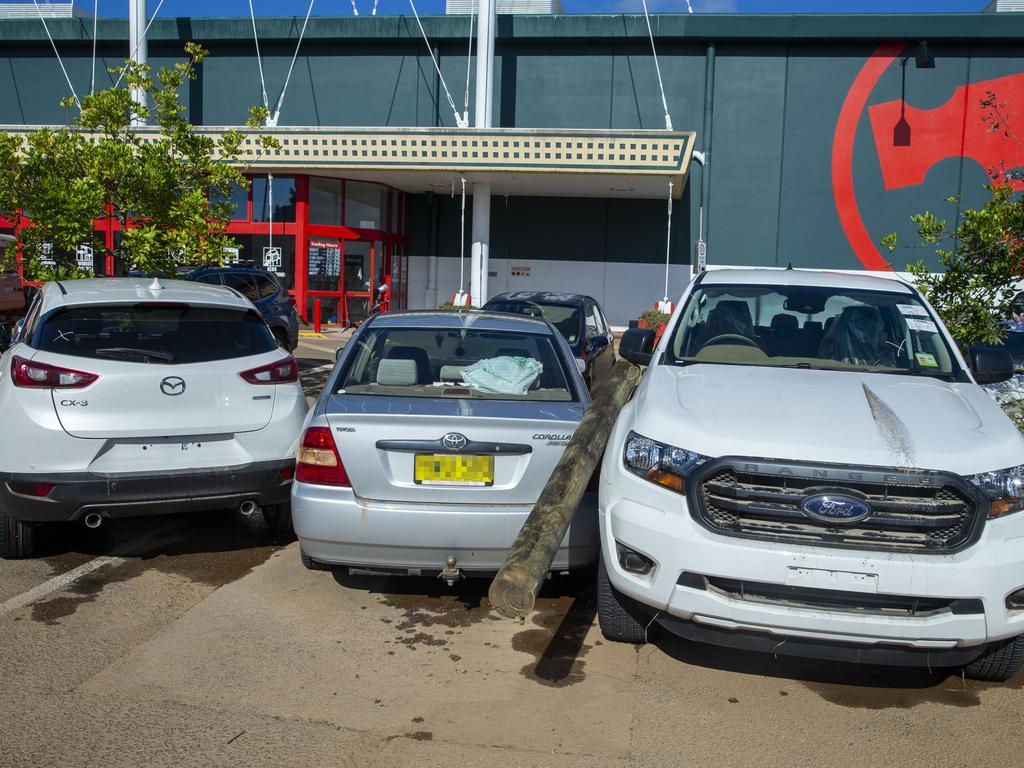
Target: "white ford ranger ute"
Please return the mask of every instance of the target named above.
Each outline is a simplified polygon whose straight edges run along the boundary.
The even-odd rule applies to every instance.
[[[934,311],[914,288],[896,279],[796,270],[751,269],[704,272],[692,281],[655,349],[652,330],[629,330],[622,340],[619,355],[648,367],[635,395],[617,418],[601,470],[599,620],[606,638],[642,643],[654,622],[690,640],[783,654],[881,664],[962,667],[969,677],[1000,682],[1015,675],[1024,658],[1024,437],[979,385],[1004,380],[1013,372],[1009,354],[1001,348],[973,347],[965,360]]]

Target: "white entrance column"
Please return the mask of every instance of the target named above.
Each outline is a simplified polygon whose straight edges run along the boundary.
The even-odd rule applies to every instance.
[[[146,0],[129,0],[129,45],[130,59],[135,63],[146,64],[148,56],[148,48],[146,34],[147,17],[146,6]],[[145,106],[146,102],[146,95],[144,90],[140,88],[132,88],[132,99],[140,105]],[[144,121],[137,119],[131,123],[135,126],[143,125]]]
[[[479,20],[477,38],[477,47],[475,105],[475,126],[479,128],[492,128],[495,15],[495,0],[479,0]],[[491,186],[489,182],[475,182],[473,188],[472,239],[471,254],[471,295],[474,305],[481,306],[487,299],[488,285]]]

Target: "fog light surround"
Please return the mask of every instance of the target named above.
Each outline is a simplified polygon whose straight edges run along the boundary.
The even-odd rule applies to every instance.
[[[1005,602],[1007,609],[1017,611],[1024,610],[1024,588],[1021,588],[1007,595]]]
[[[648,557],[619,543],[616,543],[619,563],[622,568],[629,573],[642,576],[649,575],[654,568],[654,561]]]

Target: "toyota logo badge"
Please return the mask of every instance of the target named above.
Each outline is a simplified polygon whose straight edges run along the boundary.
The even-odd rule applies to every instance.
[[[442,445],[449,451],[457,451],[462,449],[468,444],[468,439],[463,435],[459,433],[448,433],[441,438]]]
[[[183,378],[172,376],[161,380],[160,385],[160,389],[163,394],[170,396],[177,396],[183,394],[186,389],[186,384]]]

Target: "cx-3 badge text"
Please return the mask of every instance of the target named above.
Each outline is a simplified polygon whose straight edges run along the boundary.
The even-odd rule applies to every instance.
[[[160,385],[160,389],[165,395],[172,396],[177,396],[185,393],[186,385],[184,379],[174,376],[170,376],[161,380]]]

